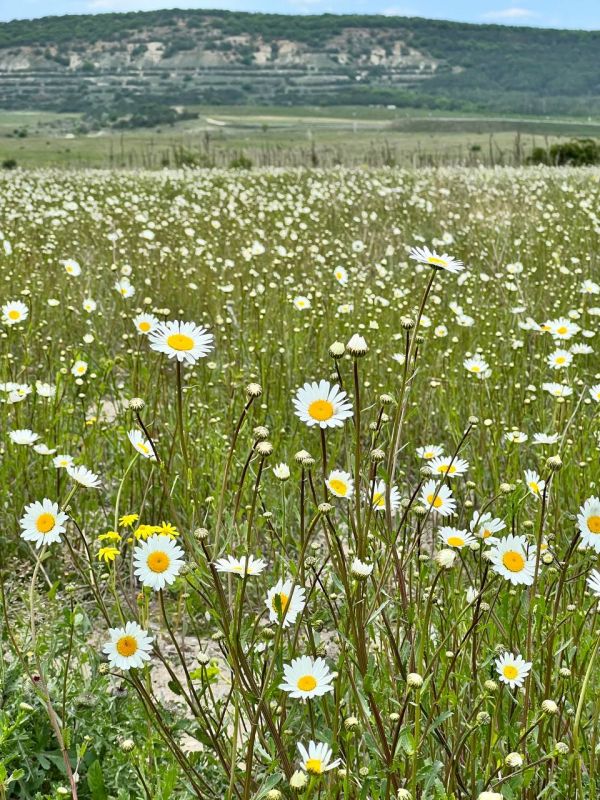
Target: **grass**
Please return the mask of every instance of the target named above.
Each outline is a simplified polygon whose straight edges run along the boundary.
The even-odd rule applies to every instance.
[[[46,166],[152,168],[193,163],[200,166],[228,166],[242,155],[255,166],[298,166],[308,163],[318,166],[417,166],[447,164],[521,164],[535,145],[547,146],[563,138],[598,135],[599,123],[589,119],[543,119],[426,113],[418,110],[350,107],[330,108],[263,108],[253,107],[198,107],[199,119],[179,123],[171,127],[125,131],[104,130],[81,134],[81,116],[22,112],[0,112],[0,162],[11,158],[24,167]],[[27,130],[26,138],[15,137],[15,130]]]
[[[151,172],[19,171],[2,175],[2,456],[1,601],[0,795],[9,798],[108,800],[209,798],[334,800],[595,798],[598,787],[598,568],[598,494],[597,231],[598,179],[594,169],[290,170]],[[189,352],[189,335],[202,346],[188,364],[152,348],[155,336],[139,331],[145,313],[150,325],[184,319],[199,328],[166,331],[171,356]],[[457,274],[413,261],[410,248],[421,243],[465,263]],[[346,394],[334,400],[321,385],[305,401],[297,388],[323,379]],[[309,422],[340,414],[338,427],[309,426],[296,412],[298,403]],[[66,455],[98,476],[95,481],[53,459]],[[446,456],[446,472],[429,457],[432,448]],[[311,740],[332,749],[301,755]],[[517,664],[516,673],[497,664],[505,656]],[[248,555],[262,561],[245,574]],[[128,661],[147,649],[148,660]]]

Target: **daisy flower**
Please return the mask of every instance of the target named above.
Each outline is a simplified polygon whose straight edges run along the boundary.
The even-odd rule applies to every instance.
[[[546,329],[550,332],[554,339],[561,340],[567,340],[571,338],[580,331],[580,327],[569,319],[565,318],[558,318],[560,319],[550,321],[546,323],[541,327],[548,326]]]
[[[550,367],[555,369],[559,369],[567,367],[573,362],[573,355],[570,351],[562,349],[558,349],[547,356],[547,362]]]
[[[24,321],[29,316],[29,308],[21,301],[18,300],[9,302],[3,305],[1,310],[2,312],[2,321],[8,325],[13,325]]]
[[[347,394],[336,384],[332,386],[329,381],[322,380],[319,382],[305,383],[303,387],[297,390],[293,403],[295,407],[297,416],[310,427],[318,424],[321,428],[342,427],[345,420],[353,415],[352,404],[348,401]]]
[[[424,445],[426,446],[416,448],[416,452],[419,457],[426,460],[431,460],[440,456],[442,456],[444,451],[442,446],[429,444],[431,445]]]
[[[600,402],[600,384],[595,384],[589,388],[589,393],[593,400],[597,401],[595,402]]]
[[[125,299],[132,297],[135,293],[135,289],[127,277],[123,277],[116,282],[114,286],[115,290]]]
[[[556,443],[559,439],[559,435],[557,434],[534,433],[533,437],[534,441],[533,444],[543,445]]]
[[[154,315],[147,313],[143,313],[138,315],[133,319],[133,323],[137,331],[141,334],[150,334],[159,324],[159,319]]]
[[[487,362],[481,355],[476,354],[472,357],[464,359],[463,365],[467,371],[475,375],[480,379],[491,376],[491,371]]]
[[[271,622],[277,622],[282,621],[283,628],[295,623],[298,616],[303,610],[306,604],[305,591],[303,587],[294,586],[291,579],[284,581],[280,579],[268,592],[265,602],[269,612],[269,618]]]
[[[170,358],[175,358],[180,362],[194,364],[198,359],[206,356],[214,347],[214,336],[205,329],[191,322],[182,322],[177,320],[160,323],[148,335],[150,346],[153,350],[165,354]]]
[[[42,502],[37,501],[25,507],[25,512],[19,523],[22,529],[21,536],[24,540],[35,542],[37,548],[60,541],[61,535],[66,530],[67,514],[61,511],[58,504],[46,498]]]
[[[528,435],[523,432],[519,431],[512,431],[505,433],[505,439],[510,442],[515,443],[525,443],[528,439]]]
[[[88,313],[93,313],[97,308],[97,303],[91,298],[86,298],[83,302],[82,306],[84,310]]]
[[[334,276],[337,281],[343,286],[348,283],[348,274],[346,269],[342,266],[337,266],[334,271]]]
[[[145,662],[150,661],[150,651],[153,638],[135,622],[128,621],[123,628],[113,628],[109,629],[110,640],[104,645],[103,651],[108,657],[109,662],[112,667],[124,670],[143,667]]]
[[[73,376],[78,377],[85,375],[88,369],[88,365],[87,362],[81,360],[77,360],[71,368],[71,372]]]
[[[536,561],[535,548],[529,545],[525,536],[511,534],[493,543],[487,554],[495,572],[499,574],[514,585],[531,585],[533,581]]]
[[[346,499],[350,499],[353,495],[354,491],[354,484],[350,473],[340,470],[332,470],[329,475],[326,481],[326,485],[328,489],[334,496]]]
[[[453,498],[452,491],[445,485],[440,485],[433,479],[426,482],[422,488],[420,496],[420,500],[423,505],[443,517],[453,515],[456,509],[456,502]]]
[[[73,277],[78,277],[81,273],[81,268],[78,262],[73,259],[66,259],[61,261],[62,266],[67,274]]]
[[[486,512],[481,515],[479,511],[475,511],[471,520],[469,527],[470,531],[480,538],[485,540],[489,544],[498,540],[495,534],[506,528],[506,524],[498,518],[493,518],[491,512]]]
[[[184,564],[183,557],[185,552],[169,537],[154,535],[147,540],[137,545],[134,551],[134,572],[142,584],[157,591],[173,583]]]
[[[305,296],[296,296],[293,300],[294,307],[298,310],[306,310],[311,307],[311,303],[309,298]]]
[[[241,576],[239,577],[258,575],[263,571],[267,564],[262,558],[255,558],[251,555],[237,559],[230,555],[225,558],[218,559],[215,563],[215,567],[218,572],[223,572]]]
[[[541,480],[537,472],[532,470],[525,470],[525,481],[530,493],[539,499],[545,487],[545,481]]]
[[[53,465],[57,468],[63,468],[65,469],[73,465],[73,457],[67,454],[57,454],[53,460]]]
[[[453,273],[457,273],[463,270],[464,266],[463,262],[453,258],[446,254],[439,255],[436,251],[432,251],[427,247],[413,247],[409,254],[409,258],[419,263],[427,265],[439,270],[444,270]]]
[[[146,458],[155,461],[156,457],[148,440],[144,437],[142,433],[136,429],[128,431],[128,438],[133,447]]]
[[[592,496],[581,506],[577,519],[579,530],[584,544],[600,553],[600,501],[598,497]]]
[[[372,508],[376,511],[386,511],[386,484],[383,480],[372,483]],[[396,486],[392,486],[390,490],[390,504],[392,516],[396,512],[400,504],[400,492]]]
[[[371,563],[362,561],[357,557],[355,557],[352,562],[350,568],[352,575],[356,578],[361,579],[365,579],[369,577],[373,571],[374,565]]]
[[[554,382],[547,382],[542,384],[542,388],[553,396],[556,397],[567,397],[573,395],[573,389],[568,386]]]
[[[53,398],[56,394],[56,386],[51,384],[45,383],[38,380],[36,382],[36,391],[39,396],[46,398]]]
[[[450,477],[458,477],[463,475],[468,470],[469,466],[468,462],[462,459],[447,456],[445,457],[437,457],[429,461],[428,466],[434,474],[447,475]]]
[[[304,700],[315,697],[319,697],[333,690],[332,680],[334,676],[330,671],[324,659],[320,658],[314,660],[308,656],[302,656],[295,659],[289,664],[284,665],[283,681],[278,687],[284,691],[288,692],[291,698],[299,698]]]
[[[592,592],[598,596],[600,596],[600,572],[597,570],[592,570],[586,581],[589,588]]]
[[[464,547],[468,547],[476,542],[475,537],[467,531],[448,526],[445,526],[439,529],[438,534],[439,539],[448,546],[460,549]]]
[[[84,466],[74,466],[71,464],[65,468],[69,476],[75,481],[86,488],[98,488],[100,485],[100,480],[98,476],[90,470]]]
[[[521,655],[515,655],[512,653],[504,653],[500,658],[496,659],[495,664],[500,681],[510,686],[510,688],[520,688],[529,674],[532,666],[532,662],[526,662]]]
[[[300,741],[297,745],[301,756],[301,767],[310,775],[317,776],[336,767],[340,764],[339,758],[331,762],[332,751],[328,744],[320,742],[318,743],[309,740],[308,750]]]
[[[29,446],[34,444],[39,438],[39,434],[35,433],[29,429],[18,429],[9,432],[9,437],[12,442],[16,444]]]

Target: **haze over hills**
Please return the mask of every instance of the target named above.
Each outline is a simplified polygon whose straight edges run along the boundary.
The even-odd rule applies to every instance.
[[[456,23],[415,18],[356,15],[291,16],[211,11],[168,10],[147,12],[54,17],[0,24],[0,108],[81,111],[104,122],[152,114],[167,121],[185,107],[199,104],[302,105],[313,104],[338,105],[377,104],[466,112],[590,115],[600,112],[600,32],[574,31]]]

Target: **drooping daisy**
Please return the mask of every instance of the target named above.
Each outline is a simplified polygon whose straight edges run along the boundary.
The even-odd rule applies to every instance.
[[[137,331],[141,334],[149,334],[156,328],[159,323],[159,319],[152,314],[147,313],[143,313],[138,315],[133,319],[133,323]]]
[[[534,438],[533,444],[542,445],[553,444],[557,442],[559,438],[559,434],[533,433],[533,440]]]
[[[369,577],[373,571],[374,565],[371,563],[360,560],[358,557],[354,557],[351,563],[350,570],[353,576],[358,579],[363,580]]]
[[[387,490],[386,483],[382,480],[375,482],[372,486],[372,508],[376,511],[382,512],[386,510]],[[396,486],[392,486],[390,490],[390,505],[391,515],[395,514],[400,504],[400,492]]]
[[[34,443],[33,448],[35,452],[41,455],[52,455],[57,452],[55,448],[49,448],[45,443],[40,443],[35,445]]]
[[[309,298],[305,296],[296,296],[293,301],[294,307],[298,310],[306,310],[311,307],[311,303]]]
[[[512,653],[505,653],[495,661],[496,668],[500,681],[510,686],[510,688],[520,688],[529,674],[532,666],[532,662],[526,662],[521,655],[515,655]]]
[[[150,651],[153,638],[135,622],[128,621],[123,628],[113,628],[109,629],[110,640],[103,646],[103,652],[108,656],[109,662],[112,667],[124,670],[143,667],[145,662],[150,661]]]
[[[525,481],[530,493],[539,499],[545,487],[545,481],[541,480],[537,472],[532,470],[525,470]]]
[[[444,457],[437,457],[431,460],[427,465],[431,470],[434,475],[446,475],[449,477],[460,477],[468,470],[469,466],[468,462],[459,458],[453,458],[449,455]]]
[[[160,323],[148,335],[151,348],[156,351],[165,354],[170,358],[175,358],[180,362],[194,364],[198,359],[206,356],[214,347],[214,338],[211,333],[191,322],[182,322],[177,320]]]
[[[284,665],[283,681],[278,687],[289,693],[290,697],[305,700],[314,697],[319,697],[327,693],[332,692],[334,688],[332,684],[333,676],[324,659],[318,658],[314,660],[308,656],[302,656],[295,659],[289,664]]]
[[[37,501],[25,507],[25,512],[19,523],[22,529],[21,536],[24,540],[35,542],[37,548],[60,541],[61,535],[66,530],[67,514],[61,511],[57,503],[45,498],[42,502]]]
[[[225,558],[218,559],[215,563],[215,567],[218,572],[222,572],[234,574],[243,577],[247,575],[252,576],[260,574],[266,566],[266,562],[263,559],[252,556],[243,556],[239,560],[230,555]]]
[[[438,536],[441,541],[448,546],[460,549],[464,547],[468,547],[476,542],[475,537],[467,531],[448,526],[444,526],[439,529]]]
[[[562,349],[558,349],[547,356],[547,362],[550,367],[554,369],[560,369],[568,367],[573,362],[573,354],[567,350]]]
[[[491,376],[491,371],[489,365],[485,359],[479,354],[475,354],[473,357],[465,359],[463,363],[466,370],[471,373],[482,379]]]
[[[337,266],[334,271],[334,276],[337,281],[342,285],[346,285],[348,282],[348,274],[346,269],[342,266]]]
[[[334,496],[346,499],[350,499],[353,495],[354,491],[354,484],[350,473],[340,470],[332,470],[329,475],[326,481],[326,485],[328,489]]]
[[[29,429],[18,429],[9,432],[9,437],[12,442],[16,444],[30,446],[34,444],[39,438],[39,434],[35,433]]]
[[[29,308],[21,301],[12,301],[7,303],[2,306],[2,322],[8,325],[13,325],[24,321],[29,316]]]
[[[438,457],[443,455],[444,450],[442,446],[429,444],[431,445],[424,445],[426,446],[416,448],[416,452],[419,457],[426,460],[431,460]]]
[[[506,528],[506,524],[498,518],[494,518],[490,512],[486,512],[481,515],[479,511],[474,511],[469,527],[471,532],[480,538],[486,541],[487,545],[498,540],[495,534]]]
[[[271,622],[282,622],[284,628],[295,623],[298,616],[303,610],[306,604],[305,591],[304,587],[294,586],[291,579],[284,581],[280,579],[268,592],[266,599],[266,605],[269,611],[269,618]]]
[[[570,348],[570,353],[574,355],[588,355],[593,353],[594,349],[590,345],[583,343],[574,343]],[[585,332],[582,334],[585,335]]]
[[[299,741],[297,746],[301,756],[301,767],[310,775],[317,776],[338,766],[340,762],[339,758],[331,762],[332,751],[328,744],[321,742],[317,743],[311,740],[307,749]]]
[[[293,403],[295,407],[297,416],[310,427],[318,424],[321,428],[342,427],[345,420],[353,415],[352,405],[349,401],[346,392],[342,391],[337,384],[333,385],[328,381],[322,380],[319,382],[305,383],[303,387],[297,390]]]
[[[597,552],[600,552],[600,498],[593,496],[586,500],[580,509],[577,519],[579,529],[584,545],[593,549]]]
[[[531,585],[533,581],[536,561],[535,548],[529,545],[525,536],[509,534],[509,535],[494,542],[487,554],[494,570],[513,585]]]
[[[445,253],[441,255],[425,246],[426,247],[413,247],[410,252],[409,258],[419,263],[427,265],[439,270],[444,270],[453,273],[458,273],[464,269],[464,265],[462,261],[453,258]]]
[[[443,517],[453,515],[456,509],[456,502],[453,498],[452,491],[445,485],[439,485],[437,481],[432,479],[426,482],[422,488],[420,496],[421,503],[427,508]]]
[[[64,269],[67,274],[73,277],[78,277],[81,273],[81,268],[78,262],[73,259],[66,259],[61,261]]]
[[[144,437],[142,433],[136,429],[128,431],[128,438],[133,447],[146,458],[155,461],[156,457],[152,448],[148,440]]]
[[[589,588],[592,592],[598,596],[600,596],[600,572],[597,570],[592,570],[586,581]]]
[[[56,386],[52,384],[45,383],[38,380],[36,382],[36,391],[39,396],[46,398],[53,398],[56,394]]]
[[[580,291],[585,294],[590,294],[594,295],[600,293],[600,285],[597,283],[589,279],[587,279],[582,282]]]
[[[76,377],[81,377],[87,373],[88,367],[88,363],[82,360],[77,360],[71,368],[71,373]]]
[[[98,488],[100,485],[100,480],[98,476],[90,470],[84,466],[74,466],[71,464],[65,468],[69,476],[79,484],[87,488]]]
[[[157,591],[173,583],[184,564],[183,558],[184,552],[171,538],[154,534],[147,540],[137,545],[134,551],[134,572],[142,584]]]

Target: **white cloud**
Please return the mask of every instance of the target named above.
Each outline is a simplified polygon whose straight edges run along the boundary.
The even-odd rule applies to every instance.
[[[391,6],[383,9],[381,12],[384,16],[417,16],[417,13],[415,9],[410,7],[404,6]]]
[[[537,15],[536,13],[526,8],[520,7],[509,7],[504,9],[496,11],[491,11],[481,15],[481,18],[490,21],[498,21],[502,22],[534,19]]]

